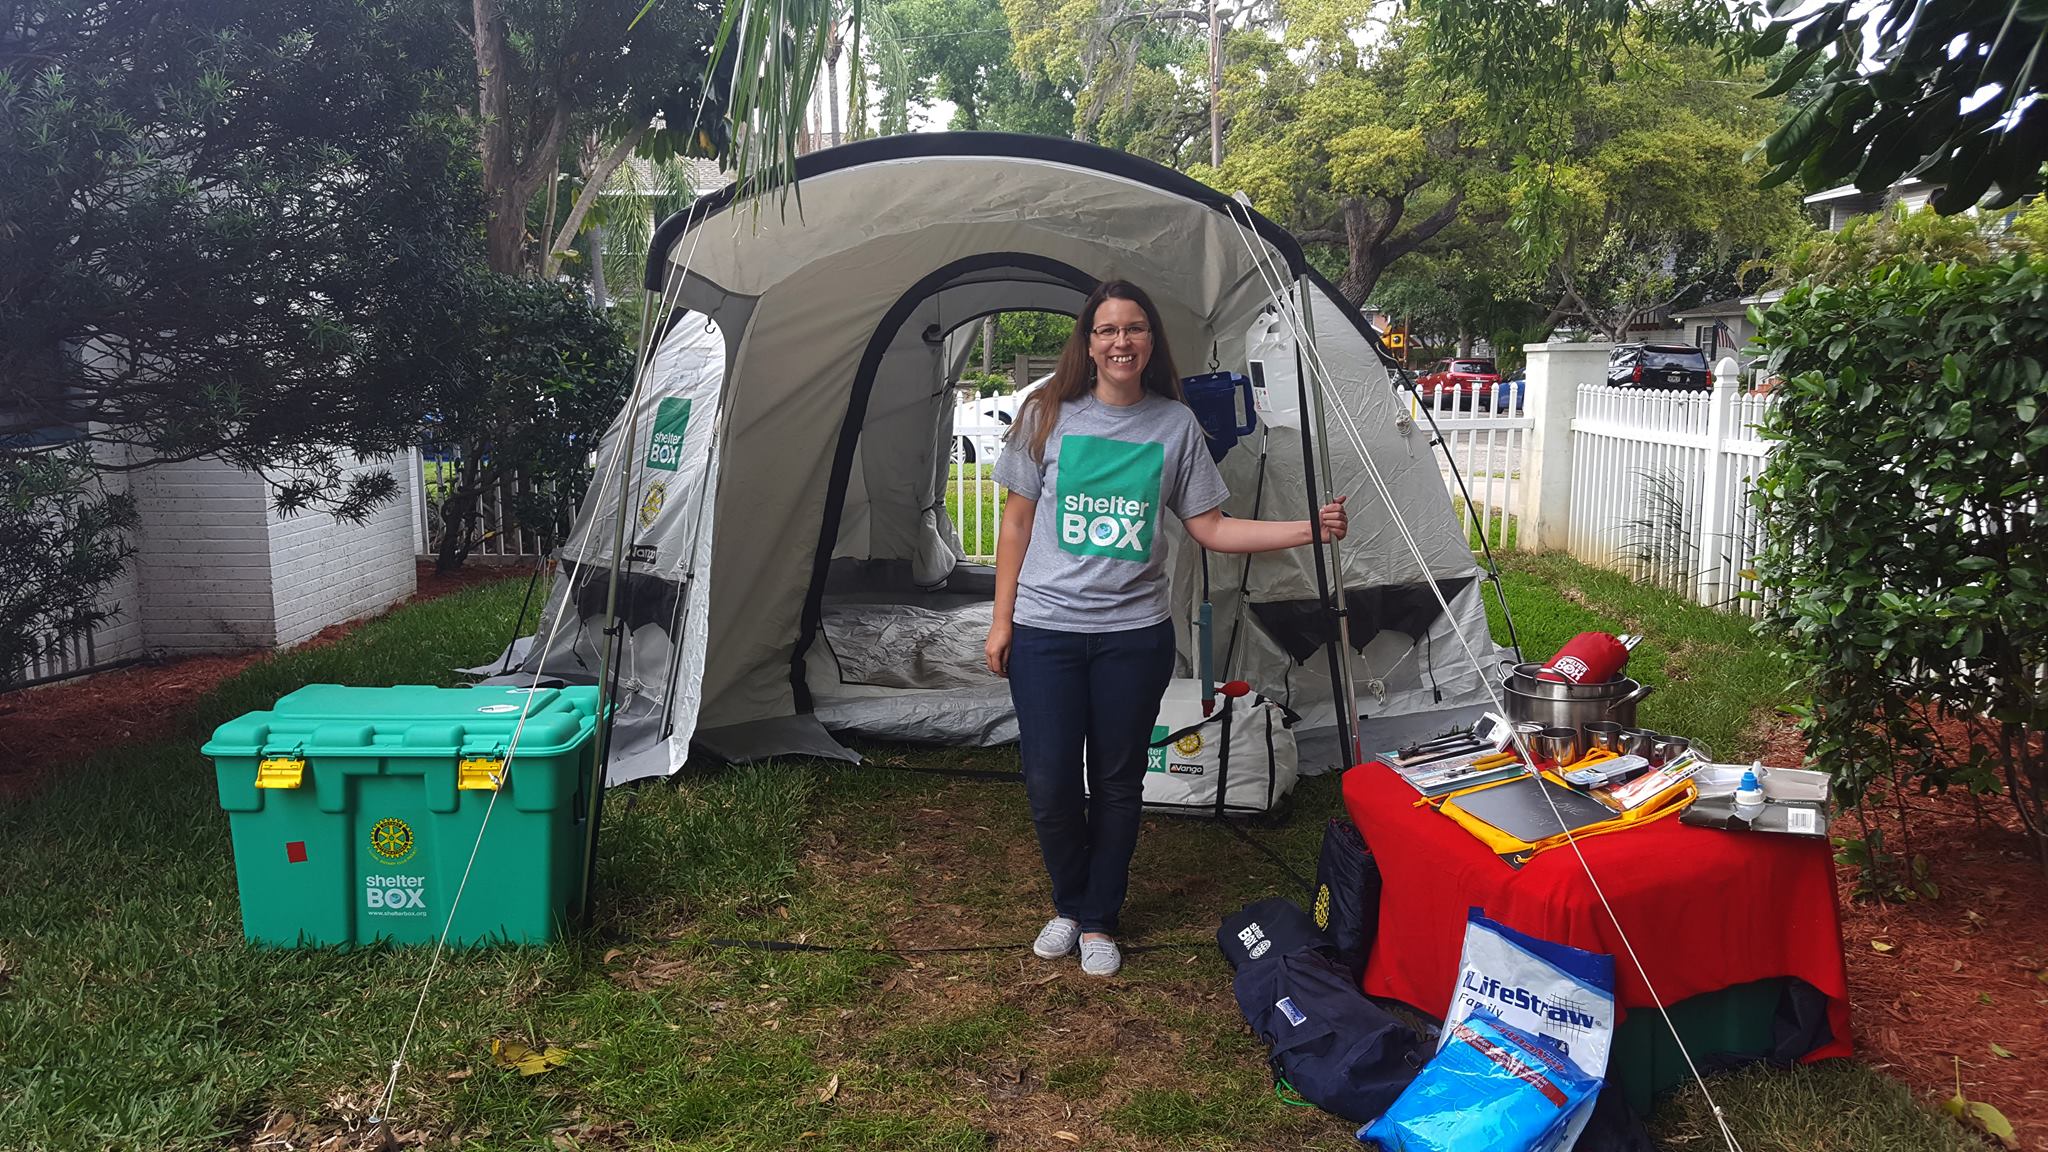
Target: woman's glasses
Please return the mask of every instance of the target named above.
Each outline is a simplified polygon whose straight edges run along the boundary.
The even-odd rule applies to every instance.
[[[1149,338],[1152,332],[1148,323],[1138,323],[1120,327],[1113,325],[1101,325],[1091,329],[1092,336],[1099,340],[1110,341],[1116,339],[1119,334],[1130,341],[1141,341]]]

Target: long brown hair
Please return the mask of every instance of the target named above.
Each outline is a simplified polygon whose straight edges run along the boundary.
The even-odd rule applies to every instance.
[[[1122,299],[1135,303],[1143,310],[1152,334],[1150,355],[1141,377],[1145,389],[1179,402],[1185,401],[1159,313],[1149,295],[1130,281],[1114,279],[1103,282],[1089,295],[1078,314],[1072,334],[1063,349],[1052,377],[1027,398],[1012,431],[1024,424],[1024,414],[1031,415],[1029,448],[1033,460],[1044,462],[1044,447],[1059,418],[1061,403],[1087,395],[1094,385],[1094,364],[1088,353],[1095,314],[1106,299]]]

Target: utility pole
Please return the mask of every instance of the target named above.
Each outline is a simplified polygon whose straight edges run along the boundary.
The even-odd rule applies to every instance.
[[[1218,0],[1209,0],[1208,7],[1209,37],[1209,83],[1211,158],[1212,168],[1220,169],[1222,158],[1220,91],[1223,69]]]

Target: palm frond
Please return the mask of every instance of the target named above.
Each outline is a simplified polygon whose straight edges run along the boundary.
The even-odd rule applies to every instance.
[[[734,0],[726,9],[713,52],[711,77],[730,76],[723,103],[732,131],[729,165],[743,195],[755,201],[757,211],[760,195],[772,194],[786,211],[787,198],[795,190],[795,168],[800,140],[806,129],[806,113],[833,33],[844,11],[850,11],[857,26],[861,16],[862,1],[816,0]]]

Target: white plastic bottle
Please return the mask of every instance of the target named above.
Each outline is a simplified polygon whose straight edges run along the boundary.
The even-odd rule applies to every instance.
[[[1745,771],[1734,796],[1734,816],[1746,824],[1754,821],[1765,809],[1765,796],[1758,778],[1758,772],[1762,767],[1758,761]]]

